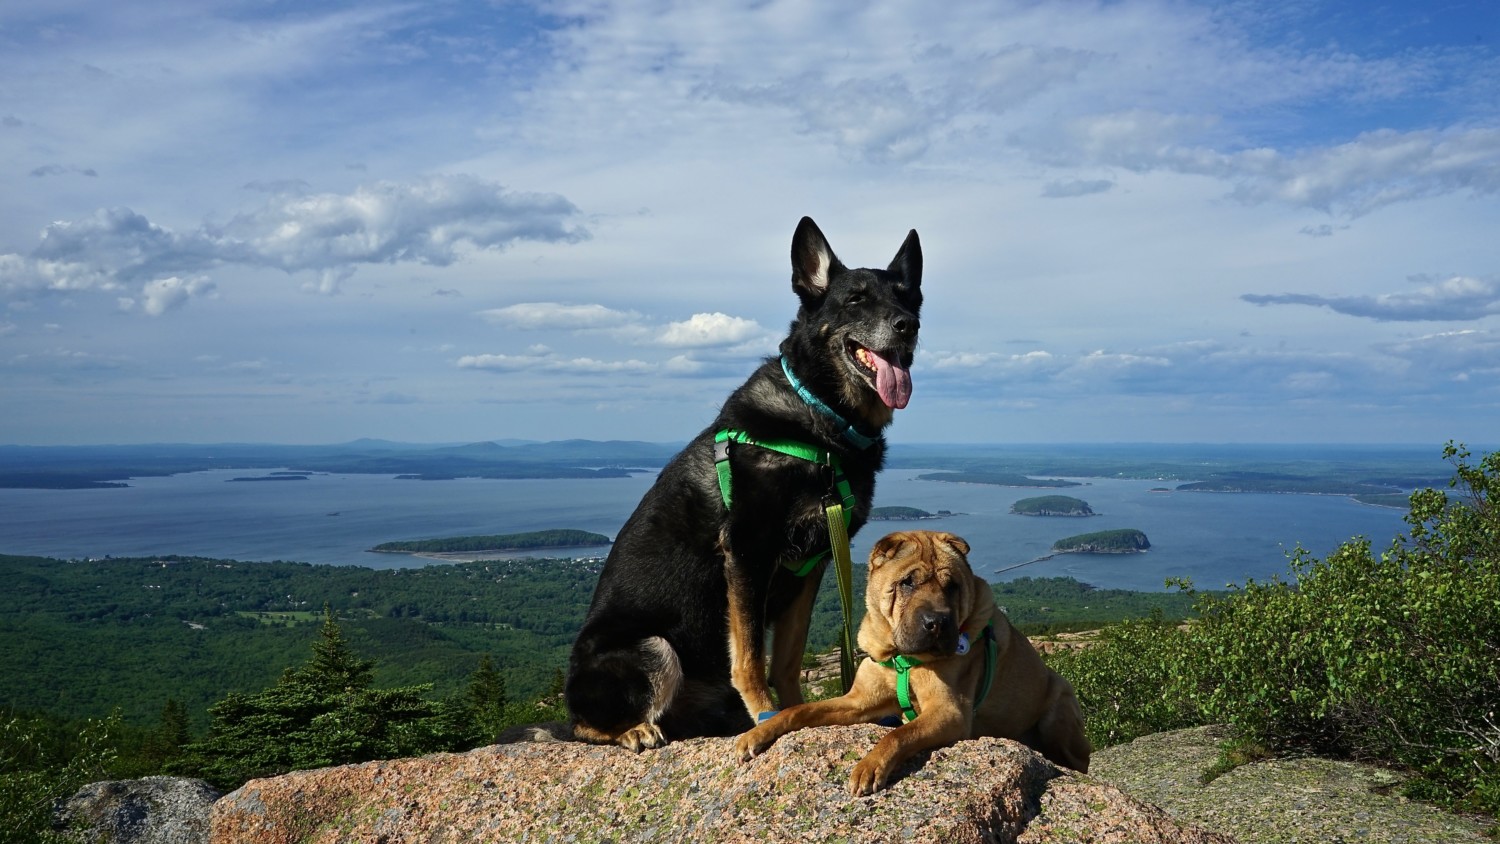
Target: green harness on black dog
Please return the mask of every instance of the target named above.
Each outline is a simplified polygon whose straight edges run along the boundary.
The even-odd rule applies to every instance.
[[[854,671],[853,655],[855,650],[852,622],[852,561],[850,557],[848,529],[852,521],[852,509],[856,502],[837,455],[801,442],[789,440],[757,440],[742,430],[725,429],[715,433],[714,456],[720,490],[726,509],[732,508],[732,486],[729,447],[730,442],[756,446],[828,467],[831,472],[831,487],[823,500],[843,617],[841,644],[841,677],[845,693],[852,686]],[[799,563],[790,561],[782,564],[799,577],[805,577],[817,568],[828,552],[820,552]]]
[[[830,473],[830,486],[823,500],[842,611],[841,660],[841,676],[844,693],[851,688],[854,675],[853,655],[855,650],[852,616],[852,567],[848,533],[856,500],[837,454],[799,441],[784,439],[758,440],[740,429],[722,429],[715,434],[713,457],[722,499],[726,509],[732,508],[732,482],[729,456],[730,442],[751,445],[827,467]],[[842,436],[861,450],[874,445],[877,440],[862,433],[804,386],[793,374],[784,355],[779,362],[790,385],[811,408],[832,419],[840,426]],[[801,562],[789,562],[782,564],[799,577],[805,577],[815,571],[827,552],[820,552]]]

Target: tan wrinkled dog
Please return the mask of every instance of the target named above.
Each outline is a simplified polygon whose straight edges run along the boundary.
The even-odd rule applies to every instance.
[[[874,722],[902,712],[897,697],[898,671],[881,664],[900,654],[921,662],[909,669],[909,697],[919,717],[891,730],[854,768],[849,785],[854,796],[867,795],[883,787],[895,769],[912,755],[968,738],[991,736],[1019,740],[1056,763],[1086,773],[1092,748],[1085,735],[1081,710],[1070,682],[1046,666],[1032,646],[996,609],[990,585],[973,574],[966,557],[971,547],[964,540],[947,532],[914,531],[893,533],[878,541],[870,555],[865,615],[857,641],[868,656],[859,667],[851,690],[842,697],[793,706],[738,737],[737,749],[742,759],[748,761],[786,734],[806,727]],[[988,659],[984,628],[993,625],[995,661],[991,687],[976,711],[975,701],[984,679]],[[960,647],[961,633],[968,647]]]

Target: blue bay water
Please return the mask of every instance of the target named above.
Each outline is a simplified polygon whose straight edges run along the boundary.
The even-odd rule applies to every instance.
[[[572,528],[614,536],[655,477],[649,472],[622,479],[400,481],[389,475],[316,474],[303,481],[231,482],[231,478],[269,474],[263,470],[229,470],[130,480],[129,488],[96,490],[0,490],[0,552],[68,558],[180,554],[252,561],[282,560],[389,568],[432,564],[425,558],[367,552],[374,545],[389,541]],[[892,470],[879,476],[876,506],[901,505],[961,514],[939,521],[869,523],[853,541],[856,562],[888,531],[911,527],[949,530],[970,541],[975,570],[998,581],[1023,576],[1071,576],[1098,587],[1161,590],[1167,577],[1190,577],[1200,589],[1287,574],[1286,552],[1299,543],[1321,557],[1352,535],[1368,535],[1379,549],[1403,528],[1400,510],[1364,506],[1342,496],[1153,492],[1159,481],[1078,478],[1085,486],[1056,491],[1086,500],[1099,515],[1091,518],[1018,517],[1007,512],[1013,501],[1054,491],[917,480],[924,470]],[[1144,530],[1154,547],[1138,555],[1065,555],[1000,574],[997,570],[1044,555],[1055,539],[1114,527]],[[606,548],[568,550],[569,556],[600,556]]]

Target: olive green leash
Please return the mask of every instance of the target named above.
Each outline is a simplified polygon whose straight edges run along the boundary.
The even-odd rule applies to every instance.
[[[847,526],[851,517],[844,509],[842,501],[830,494],[825,497],[824,502],[836,579],[842,612],[840,651],[840,672],[843,693],[847,693],[851,689],[855,673],[854,656],[856,648],[854,638],[852,605],[853,601],[852,563]]]

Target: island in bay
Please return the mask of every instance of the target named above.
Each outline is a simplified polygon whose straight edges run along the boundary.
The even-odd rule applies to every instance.
[[[557,548],[600,546],[611,544],[611,539],[604,535],[587,531],[568,529],[549,530],[498,535],[467,536],[408,541],[397,541],[382,543],[368,550],[382,553],[429,554],[482,553]]]
[[[940,519],[956,515],[948,510],[938,510],[935,514],[918,508],[903,506],[872,507],[868,517],[868,521],[906,521]]]
[[[1010,513],[1029,516],[1084,517],[1096,515],[1087,502],[1074,497],[1058,495],[1049,495],[1020,499],[1011,506]]]
[[[920,474],[916,479],[957,483],[971,483],[1004,486],[1023,487],[1039,487],[1044,488],[1081,486],[1079,482],[1056,478],[1035,478],[1013,472],[981,470],[966,470],[962,471],[948,471]]]
[[[1150,543],[1144,532],[1134,529],[1119,529],[1082,534],[1058,540],[1053,545],[1051,550],[1055,553],[1083,553],[1106,554],[1139,553],[1150,548]]]

